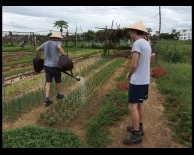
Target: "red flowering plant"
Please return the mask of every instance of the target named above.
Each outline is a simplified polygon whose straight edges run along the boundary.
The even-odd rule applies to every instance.
[[[123,82],[119,82],[118,85],[119,90],[120,89],[129,90],[129,84]]]
[[[167,74],[167,72],[164,68],[158,67],[156,67],[152,69],[151,74],[152,77],[160,77]]]

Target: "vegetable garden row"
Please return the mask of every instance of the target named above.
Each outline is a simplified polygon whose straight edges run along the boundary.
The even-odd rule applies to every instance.
[[[12,119],[16,118],[22,114],[22,112],[26,112],[26,111],[30,110],[30,108],[37,105],[42,101],[44,100],[44,88],[39,88],[37,90],[22,94],[16,98],[11,98],[3,103],[3,110],[2,110],[4,119],[5,118],[9,118]],[[79,75],[79,76],[83,77],[85,76],[93,70],[97,69],[97,68],[113,59],[110,58],[105,58],[98,61],[93,64],[82,69],[79,73],[77,72],[74,73],[75,76]],[[65,89],[69,86],[75,82],[76,81],[72,78],[68,76],[64,76],[62,80],[62,87]],[[53,82],[51,85],[51,95],[54,95],[55,93],[55,85]],[[105,77],[106,74],[102,76]],[[86,86],[88,85],[86,84],[85,84]]]
[[[101,70],[88,80],[83,84],[85,85],[80,86],[75,90],[69,93],[64,100],[60,101],[56,104],[55,103],[54,109],[52,106],[48,109],[46,113],[41,113],[40,116],[39,121],[44,123],[48,125],[59,124],[63,121],[66,120],[66,124],[69,124],[70,121],[79,114],[79,112],[83,106],[87,104],[96,94],[96,92],[100,89],[104,82],[108,80],[108,79],[120,65],[124,62],[124,58],[119,58],[110,63],[110,64],[103,69]]]
[[[23,57],[18,60],[13,61],[9,62],[2,63],[3,67],[8,67],[12,68],[12,67],[17,65],[26,64],[26,67],[18,68],[17,69],[5,72],[3,72],[3,76],[4,78],[7,77],[18,74],[24,73],[30,71],[34,70],[33,69],[32,65],[32,61],[33,57],[30,58],[29,56],[27,57]],[[68,56],[72,59],[78,58],[81,57],[86,57],[98,54],[101,52],[99,51],[91,50],[87,50],[87,48],[85,51],[81,51],[73,52],[68,53]],[[41,57],[43,57],[43,54],[41,54]],[[31,65],[28,65],[29,64]]]

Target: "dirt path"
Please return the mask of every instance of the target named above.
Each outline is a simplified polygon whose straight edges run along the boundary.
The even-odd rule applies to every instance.
[[[127,146],[122,143],[123,139],[124,138],[131,134],[126,130],[127,126],[127,125],[131,125],[131,119],[129,116],[122,120],[118,122],[114,125],[110,127],[110,128],[112,135],[113,143],[107,147],[110,148],[187,148],[187,146],[181,145],[174,142],[171,137],[172,133],[172,132],[167,124],[168,120],[166,116],[162,113],[164,109],[162,103],[164,99],[164,97],[160,94],[156,88],[156,84],[154,79],[152,77],[149,89],[149,99],[144,103],[145,107],[144,122],[144,136],[142,137],[143,142],[140,144],[129,146]]]

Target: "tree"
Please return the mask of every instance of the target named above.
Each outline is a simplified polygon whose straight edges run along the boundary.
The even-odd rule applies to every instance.
[[[165,33],[161,33],[160,35],[160,39],[171,40],[173,40],[176,35],[177,34],[171,34]]]
[[[172,27],[172,33],[170,34],[175,34],[176,33],[176,29],[173,29]]]
[[[55,21],[54,26],[55,27],[60,28],[61,35],[62,35],[63,29],[63,28],[67,29],[68,27],[68,23],[65,21],[61,20],[59,21]]]
[[[161,26],[161,6],[159,6],[159,33],[156,44],[155,49],[155,61],[156,63],[158,58],[157,45],[159,44],[157,44],[159,40],[160,36]]]
[[[47,37],[49,37],[53,34],[51,33],[49,33],[48,32]]]
[[[105,30],[99,30],[95,33],[94,38],[94,40],[97,41],[101,42],[105,41]]]
[[[92,41],[94,40],[95,32],[91,30],[88,30],[88,32],[84,32],[83,35],[85,37],[85,41],[89,41],[87,42]]]

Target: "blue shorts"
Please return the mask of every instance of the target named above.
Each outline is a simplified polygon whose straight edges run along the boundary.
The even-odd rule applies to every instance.
[[[58,69],[57,67],[52,67],[44,66],[44,68],[46,75],[46,82],[47,82],[51,83],[54,76],[54,78],[56,83],[60,83],[61,81],[61,73]]]
[[[148,99],[148,92],[149,84],[143,85],[135,85],[130,83],[129,85],[128,100],[129,103],[143,103],[144,100]]]

